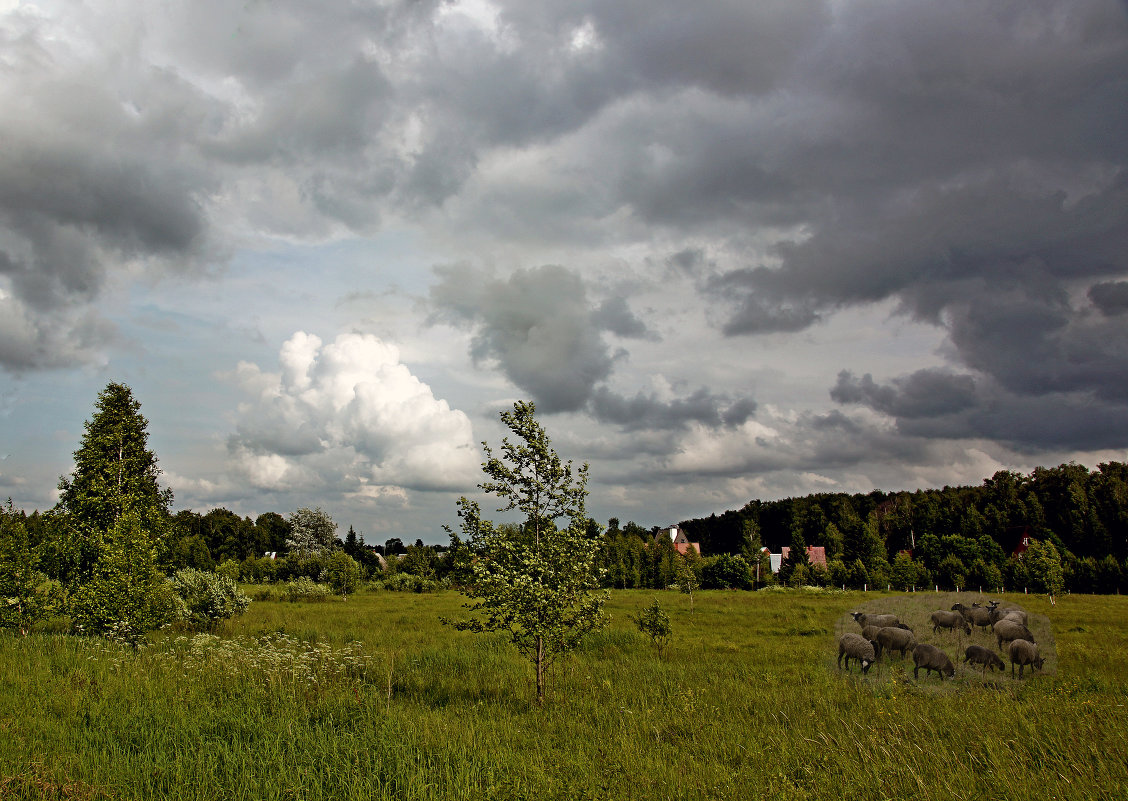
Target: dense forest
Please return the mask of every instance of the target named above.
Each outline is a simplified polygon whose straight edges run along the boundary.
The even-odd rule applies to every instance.
[[[741,509],[679,523],[691,541],[700,542],[705,564],[721,558],[726,573],[749,571],[753,582],[762,546],[778,553],[786,545],[795,553],[807,546],[824,546],[828,562],[826,569],[785,563],[780,578],[791,582],[796,566],[802,581],[832,585],[910,587],[915,586],[1018,588],[1039,584],[1029,576],[1030,560],[1013,556],[1023,539],[1034,542],[1034,555],[1045,553],[1060,564],[1064,588],[1075,592],[1116,592],[1125,590],[1125,559],[1128,554],[1128,464],[1102,463],[1095,472],[1076,464],[1036,469],[1029,475],[1001,470],[981,485],[889,493],[876,490],[867,494],[825,493],[773,501],[752,500]],[[614,520],[605,537],[605,561],[611,586],[642,587],[676,583],[677,560],[654,546],[652,534],[631,523],[621,531]],[[772,580],[761,567],[759,582]]]

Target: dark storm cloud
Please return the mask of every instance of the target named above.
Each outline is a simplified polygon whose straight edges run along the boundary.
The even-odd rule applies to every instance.
[[[493,361],[512,383],[530,394],[544,412],[586,411],[598,420],[632,430],[681,428],[694,421],[711,428],[741,425],[755,413],[755,402],[747,398],[733,398],[701,388],[686,397],[666,401],[641,392],[630,398],[615,393],[603,383],[611,376],[614,362],[601,332],[608,331],[624,336],[653,338],[620,298],[614,296],[597,308],[591,306],[586,286],[577,272],[553,265],[518,271],[506,279],[490,278],[478,270],[463,266],[436,268],[441,281],[430,290],[435,318],[472,330],[471,352],[476,361]]]
[[[847,371],[839,372],[837,383],[830,393],[832,399],[839,403],[860,403],[884,414],[900,418],[930,418],[962,411],[976,404],[974,379],[967,375],[958,375],[939,370],[920,370],[904,378],[895,380],[892,385],[878,386],[869,373],[858,379]]]
[[[1122,281],[1115,282],[1103,282],[1095,284],[1088,290],[1088,297],[1103,314],[1110,316],[1115,316],[1128,312],[1128,282]]]
[[[613,296],[604,301],[592,316],[593,323],[602,329],[624,338],[647,339],[656,341],[661,338],[654,332],[650,330],[644,322],[634,315],[624,298],[620,296]]]
[[[726,396],[715,394],[703,387],[686,397],[663,402],[651,394],[637,393],[633,398],[623,397],[604,387],[597,387],[593,393],[590,404],[590,412],[598,421],[619,425],[625,430],[654,429],[677,429],[693,422],[712,428],[739,426],[753,416],[756,408],[755,402],[747,398],[732,400]]]
[[[492,279],[471,268],[453,267],[437,268],[440,282],[431,289],[431,301],[441,319],[473,329],[472,354],[477,361],[495,360],[503,373],[517,386],[529,393],[544,412],[574,411],[585,405],[595,384],[609,377],[613,362],[589,306],[584,285],[577,273],[558,266],[546,266],[534,269],[517,271],[507,279]]]

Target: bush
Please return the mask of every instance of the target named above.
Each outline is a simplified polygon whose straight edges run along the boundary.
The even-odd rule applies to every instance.
[[[671,632],[671,626],[669,616],[660,606],[659,602],[656,597],[650,606],[641,611],[638,616],[632,616],[640,632],[649,635],[660,652],[664,651],[667,642]]]
[[[286,600],[291,602],[304,601],[319,601],[325,599],[330,593],[330,588],[324,584],[317,583],[307,576],[301,576],[286,583]]]
[[[751,585],[751,575],[748,565],[742,557],[725,554],[721,554],[710,559],[706,559],[702,569],[702,586],[707,589],[748,589]]]
[[[449,582],[440,582],[405,573],[395,573],[380,581],[373,582],[370,586],[372,589],[402,592],[414,592],[418,593],[429,592],[434,592],[449,586]]]
[[[228,559],[218,565],[215,571],[219,576],[226,577],[232,582],[236,582],[240,580],[242,571],[240,563],[233,559]]]
[[[337,550],[329,557],[325,570],[327,580],[334,593],[344,596],[355,592],[360,580],[360,569],[358,563],[351,557],[343,551]]]
[[[250,600],[229,577],[192,568],[185,568],[176,572],[171,579],[172,588],[185,603],[185,619],[193,629],[211,631],[222,621],[243,613],[248,607]]]

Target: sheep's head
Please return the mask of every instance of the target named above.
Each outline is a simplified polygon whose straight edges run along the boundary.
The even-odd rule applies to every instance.
[[[953,665],[949,662],[942,670],[942,674],[950,677],[954,675],[955,669]]]
[[[1033,662],[1033,667],[1040,670],[1043,668],[1044,662],[1044,658],[1038,655]]]

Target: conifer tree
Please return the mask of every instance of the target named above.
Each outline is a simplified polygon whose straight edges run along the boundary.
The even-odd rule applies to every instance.
[[[68,589],[67,608],[77,628],[88,633],[116,634],[135,644],[146,632],[172,621],[179,614],[175,597],[157,566],[157,550],[169,530],[172,491],[159,488],[157,458],[147,446],[147,423],[128,385],[111,382],[98,396],[93,417],[85,423],[85,431],[75,456],[75,472],[59,481],[60,499],[53,513],[66,559],[62,578]]]
[[[84,433],[75,456],[75,468],[72,475],[59,478],[60,499],[54,511],[56,524],[61,523],[67,558],[61,578],[70,585],[88,579],[105,546],[105,538],[125,512],[134,512],[144,530],[157,539],[167,530],[172,491],[159,487],[157,458],[147,446],[148,422],[140,412],[140,405],[127,385],[111,382],[98,396],[93,417],[84,424]]]

